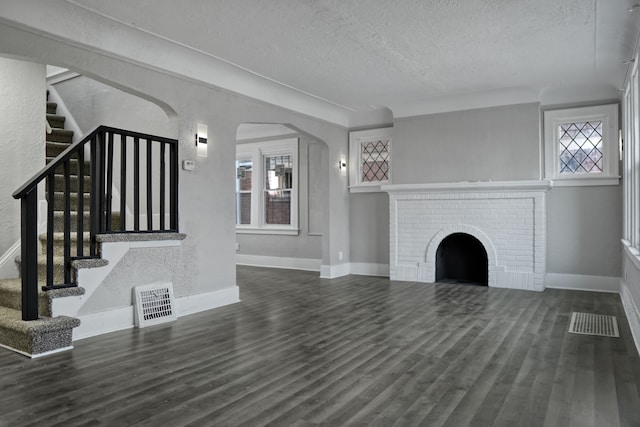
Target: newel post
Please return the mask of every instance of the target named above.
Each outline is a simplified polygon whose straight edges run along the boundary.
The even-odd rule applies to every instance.
[[[37,187],[35,187],[21,198],[21,270],[22,292],[22,320],[38,320],[38,254],[37,231],[38,226],[37,221]]]

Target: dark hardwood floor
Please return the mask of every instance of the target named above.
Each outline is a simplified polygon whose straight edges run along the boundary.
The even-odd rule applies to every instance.
[[[238,267],[238,274],[242,303],[179,319],[174,325],[123,331],[76,342],[74,351],[32,360],[0,348],[0,426],[126,426],[131,425],[172,426],[275,425],[282,426],[345,425],[414,426],[640,426],[640,363],[618,295],[554,290],[539,293],[454,284],[421,284],[358,276],[323,281],[314,272]],[[622,338],[609,338],[567,334],[571,311],[584,311],[617,316]]]

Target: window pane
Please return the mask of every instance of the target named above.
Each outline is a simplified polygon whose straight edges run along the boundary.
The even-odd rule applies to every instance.
[[[281,190],[279,191],[265,191],[265,224],[282,224],[291,225],[291,190]]]
[[[237,191],[251,191],[252,187],[252,161],[248,160],[245,160],[236,162],[237,180]]]
[[[389,149],[389,139],[383,139],[381,140],[369,141],[361,144],[361,158],[362,162],[361,167],[361,182],[368,182],[389,181],[389,160],[390,156]]]
[[[265,156],[265,190],[292,189],[293,174],[292,173],[293,159],[291,155],[283,155],[279,156]]]
[[[590,122],[583,122],[567,123],[559,125],[559,149],[560,173],[599,173],[603,172],[603,152],[602,121],[594,121]]]
[[[237,193],[236,208],[236,224],[251,224],[251,193]]]
[[[252,179],[252,161],[248,160],[236,161],[236,224],[251,224],[251,201]]]

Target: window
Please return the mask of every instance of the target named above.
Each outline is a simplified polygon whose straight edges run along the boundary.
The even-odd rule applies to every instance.
[[[601,106],[545,111],[544,116],[545,138],[545,172],[546,178],[554,180],[554,185],[615,185],[619,183],[618,168],[619,157],[618,152],[618,105],[613,104]]]
[[[350,143],[349,147],[350,167],[350,191],[354,192],[365,191],[380,191],[380,184],[391,184],[391,128],[384,128],[362,131],[358,131],[350,132]]]
[[[240,233],[288,234],[298,234],[298,196],[297,192],[298,144],[298,138],[290,138],[281,140],[249,143],[237,145],[236,164],[236,231]]]

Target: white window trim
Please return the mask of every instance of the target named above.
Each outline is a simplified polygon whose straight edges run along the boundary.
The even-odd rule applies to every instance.
[[[619,139],[618,120],[618,104],[608,104],[598,106],[544,111],[545,170],[545,178],[554,181],[554,186],[580,186],[619,185],[619,164],[618,143]],[[559,146],[557,142],[559,138],[558,129],[561,124],[573,122],[582,122],[586,121],[603,121],[603,173],[583,173],[561,174],[559,170]]]
[[[349,186],[350,192],[381,192],[380,185],[392,184],[392,162],[393,158],[392,151],[392,134],[391,136],[392,127],[382,128],[359,131],[353,131],[349,133]],[[361,175],[362,158],[360,146],[362,142],[371,141],[383,138],[389,138],[389,144],[388,148],[389,154],[389,166],[388,179],[383,181],[369,182],[361,182]]]
[[[252,166],[251,219],[251,224],[236,225],[236,234],[270,234],[299,235],[298,220],[298,175],[299,171],[298,152],[298,138],[287,138],[287,139],[237,144],[236,149],[236,161],[252,159]],[[291,225],[276,225],[264,223],[264,157],[275,155],[291,155],[293,159],[293,172],[291,194],[291,210],[290,215]]]

